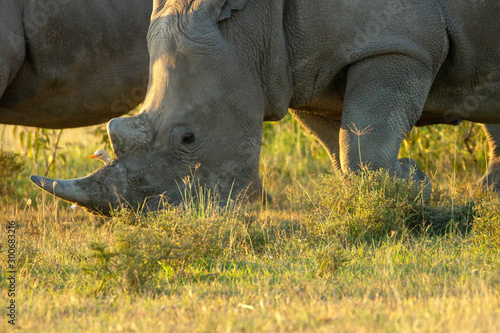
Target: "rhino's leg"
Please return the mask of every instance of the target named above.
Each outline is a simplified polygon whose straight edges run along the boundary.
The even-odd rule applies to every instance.
[[[481,178],[480,183],[484,186],[492,188],[493,190],[500,191],[500,124],[484,124],[483,127],[486,133],[489,146],[489,157],[488,168],[484,176]]]
[[[11,82],[18,71],[25,57],[25,47],[22,20],[18,3],[17,1],[7,0],[0,0],[0,78],[0,99],[3,94],[7,86]]]
[[[391,170],[400,178],[417,180],[422,182],[429,183],[427,176],[423,173],[415,162],[410,159],[398,159],[400,145],[405,136],[412,128],[420,116],[434,77],[433,63],[428,63],[430,57],[413,57],[397,54],[389,54],[363,60],[352,65],[348,71],[347,82],[340,132],[340,158],[342,170],[348,172],[366,168]],[[430,198],[430,185],[428,194]]]
[[[340,121],[328,118],[324,116],[314,113],[294,110],[290,110],[294,117],[326,148],[328,152],[335,170],[340,172],[339,151],[340,151],[339,144]]]

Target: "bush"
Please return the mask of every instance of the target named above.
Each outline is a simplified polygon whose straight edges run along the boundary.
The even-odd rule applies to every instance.
[[[500,247],[500,196],[492,194],[480,202],[479,202],[475,208],[476,217],[472,228],[473,232],[473,238],[478,241],[480,241],[493,246]]]
[[[319,188],[312,197],[305,200],[310,212],[306,217],[304,222],[310,236],[315,242],[319,241],[323,242],[338,241],[342,243],[354,243],[361,240],[375,240],[400,230],[405,227],[407,219],[423,208],[423,189],[415,184],[389,176],[388,172],[380,171],[365,171],[360,173],[345,175],[330,175],[324,177]]]
[[[318,271],[317,269],[316,275],[322,277],[329,276],[336,273],[344,264],[351,259],[345,254],[345,250],[337,244],[330,244],[321,248],[320,248],[316,254],[316,258],[318,266]]]
[[[475,216],[472,203],[459,201],[459,205],[451,198],[441,195],[441,201],[439,206],[428,206],[424,204],[425,189],[420,185],[393,177],[384,171],[365,171],[348,175],[330,175],[324,177],[318,190],[310,197],[305,193],[298,204],[303,206],[311,212],[305,216],[304,223],[307,236],[314,242],[321,242],[328,243],[332,241],[350,244],[362,241],[374,242],[388,236],[401,235],[407,235],[409,231],[419,234],[443,234],[447,232],[456,232],[465,233],[469,231]]]
[[[224,210],[215,207],[204,210],[202,215],[198,210],[187,209],[182,206],[178,207],[167,206],[163,211],[146,215],[125,210],[116,213],[108,222],[114,230],[114,239],[108,243],[90,243],[91,254],[89,262],[83,268],[99,282],[97,292],[112,290],[111,286],[118,284],[126,291],[140,292],[153,289],[157,281],[189,276],[192,263],[199,261],[205,263],[214,262],[220,259],[226,260],[240,253],[252,252],[254,241],[260,242],[260,228],[254,228],[249,232],[254,218],[241,209],[229,208]]]
[[[16,177],[22,170],[25,164],[25,162],[21,155],[16,153],[0,151],[0,195],[4,196],[13,194],[12,179]]]

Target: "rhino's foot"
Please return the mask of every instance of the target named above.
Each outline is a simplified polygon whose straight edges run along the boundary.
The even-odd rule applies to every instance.
[[[430,199],[432,191],[432,187],[431,182],[427,175],[423,172],[415,161],[409,158],[403,158],[399,160],[399,169],[397,173],[397,177],[402,179],[406,179],[416,184],[422,192],[422,196],[425,203],[428,203]]]
[[[485,175],[479,180],[478,184],[483,187],[500,193],[500,165],[496,166],[490,166],[487,171]]]

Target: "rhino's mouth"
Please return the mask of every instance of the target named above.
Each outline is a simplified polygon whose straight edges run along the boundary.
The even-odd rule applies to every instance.
[[[162,164],[154,166],[148,159],[138,155],[131,158],[113,160],[85,177],[67,180],[53,179],[35,175],[30,176],[30,180],[37,186],[49,193],[59,198],[85,208],[89,212],[98,215],[109,216],[114,209],[127,207],[135,211],[147,212],[160,210],[167,205],[181,203],[182,197],[183,183],[175,185],[175,181],[165,183],[158,175],[159,170],[164,169]],[[138,165],[136,164],[144,162],[147,166]],[[168,193],[165,189],[171,189]]]

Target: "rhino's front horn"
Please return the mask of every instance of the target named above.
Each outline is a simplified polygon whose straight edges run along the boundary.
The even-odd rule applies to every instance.
[[[67,180],[56,180],[40,176],[30,175],[30,180],[37,186],[59,198],[74,203],[84,206],[90,204],[89,196],[86,193],[81,187],[79,183],[87,177],[77,179]]]
[[[110,197],[105,195],[102,190],[102,188],[96,185],[95,180],[91,179],[92,175],[80,178],[69,180],[56,180],[44,177],[34,175],[30,175],[30,180],[37,186],[55,196],[66,201],[76,204],[83,207],[88,211],[94,214],[101,215],[109,215],[114,203],[116,200],[115,196]]]
[[[80,178],[68,180],[56,180],[34,175],[30,176],[30,180],[37,186],[55,196],[62,199],[86,208],[90,212],[101,215],[109,215],[112,208],[116,208],[127,203],[128,184],[126,174],[126,170],[116,162],[112,162],[97,170],[91,174]]]

